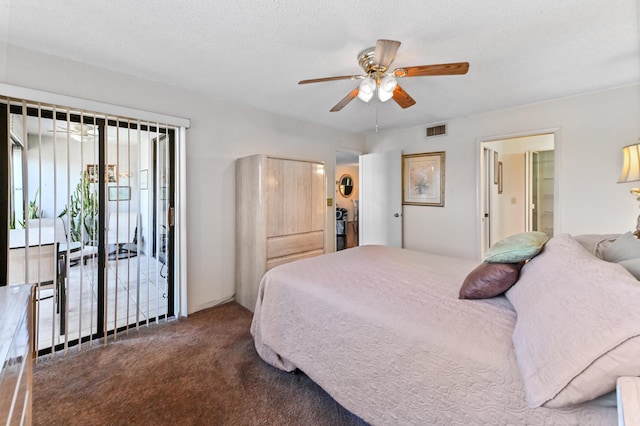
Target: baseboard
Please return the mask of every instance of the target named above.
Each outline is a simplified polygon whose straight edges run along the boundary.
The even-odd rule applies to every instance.
[[[200,305],[197,306],[192,309],[189,309],[188,314],[192,314],[201,310],[207,309],[216,306],[224,304],[235,300],[235,296],[231,296],[221,299],[220,299],[213,301]]]

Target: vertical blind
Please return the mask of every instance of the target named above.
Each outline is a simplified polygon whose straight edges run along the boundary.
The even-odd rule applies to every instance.
[[[66,353],[71,345],[81,349],[83,344],[106,343],[131,330],[170,318],[174,315],[174,294],[171,216],[175,183],[172,158],[182,133],[173,125],[108,115],[0,96],[0,103],[6,105],[6,116],[0,122],[7,128],[9,192],[8,285],[31,284],[35,286],[36,307],[34,317],[36,350],[40,353]]]

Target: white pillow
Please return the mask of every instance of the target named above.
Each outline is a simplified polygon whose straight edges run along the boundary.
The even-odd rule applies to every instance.
[[[636,258],[634,259],[630,259],[617,262],[618,264],[622,266],[631,274],[638,280],[640,280],[640,258]]]
[[[640,258],[640,240],[635,237],[630,231],[618,237],[613,243],[604,249],[603,256],[604,260],[611,262],[619,262],[632,259]]]
[[[598,258],[603,259],[604,255],[603,253],[605,249],[613,243],[621,234],[580,234],[571,236],[578,242],[587,250]]]
[[[515,353],[524,382],[528,406],[533,407],[565,407],[595,398],[615,389],[618,376],[640,376],[640,284],[622,266],[601,260],[589,253],[568,234],[560,234],[551,239],[545,246],[545,250],[523,267],[519,281],[505,294],[518,314],[513,336]]]

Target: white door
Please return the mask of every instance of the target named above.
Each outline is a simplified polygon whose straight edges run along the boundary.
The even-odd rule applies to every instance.
[[[380,153],[361,155],[359,162],[359,182],[360,186],[359,217],[359,237],[360,245],[372,245],[372,244],[402,247],[402,183],[401,179],[402,151],[389,151]]]

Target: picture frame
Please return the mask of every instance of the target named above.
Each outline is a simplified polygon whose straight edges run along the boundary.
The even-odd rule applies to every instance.
[[[98,165],[96,164],[87,164],[86,167],[86,171],[87,177],[90,183],[97,183],[99,179],[98,178]]]
[[[108,186],[108,197],[109,201],[129,201],[131,198],[131,186]]]
[[[106,178],[107,182],[112,183],[118,182],[117,181],[117,174],[116,165],[110,164],[112,165],[106,165]]]
[[[405,155],[402,156],[402,201],[403,205],[412,205],[444,207],[445,191],[445,151]]]
[[[494,176],[494,184],[498,184],[499,181],[498,172],[499,155],[497,151],[494,150],[494,160],[493,164]]]
[[[86,172],[90,183],[99,183],[99,164],[86,164]],[[116,183],[117,181],[116,165],[112,164],[106,166],[106,173],[105,180],[110,183]]]
[[[148,169],[145,169],[140,171],[140,189],[143,190],[147,190],[148,188]]]
[[[498,162],[498,168],[497,166],[498,174],[498,194],[502,194],[503,192],[503,166],[502,162]]]

